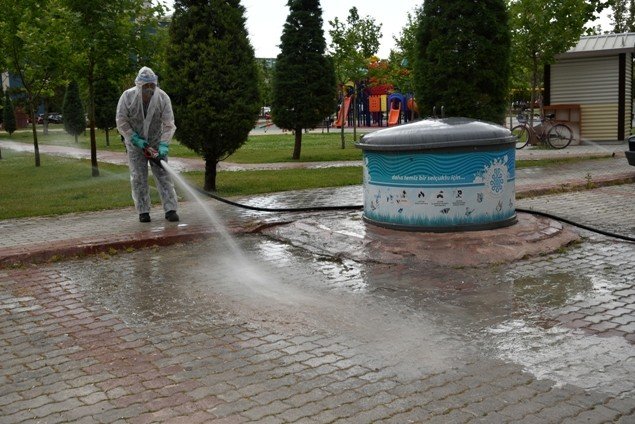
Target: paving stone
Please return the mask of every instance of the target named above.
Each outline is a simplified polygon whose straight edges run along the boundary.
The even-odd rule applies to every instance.
[[[0,406],[3,407],[6,405],[12,404],[23,399],[18,393],[13,392],[3,396],[0,396]]]
[[[631,399],[611,398],[604,403],[604,406],[625,415],[629,415],[635,413],[635,400]]]
[[[61,402],[54,402],[45,404],[36,408],[30,409],[30,412],[36,417],[40,418],[44,418],[52,414],[59,412],[63,412],[71,410],[82,405],[80,401],[76,399],[68,399]]]
[[[277,416],[278,417],[286,421],[294,422],[299,420],[303,418],[311,417],[315,416],[328,409],[321,404],[317,402],[312,402],[303,405],[299,407],[288,409]]]
[[[422,408],[415,407],[410,409],[405,412],[395,414],[379,422],[390,424],[394,424],[413,423],[426,422],[431,419],[431,415],[426,411]]]
[[[264,405],[257,406],[241,413],[241,415],[248,417],[249,419],[256,420],[260,422],[264,417],[276,415],[281,413],[293,407],[288,404],[283,402],[276,400],[272,402]]]
[[[545,407],[542,403],[536,402],[529,399],[521,402],[512,404],[498,411],[502,415],[507,416],[514,420],[514,421],[518,421],[530,415],[535,414],[543,410]]]
[[[3,414],[10,415],[14,414],[21,411],[35,409],[54,402],[48,395],[42,395],[37,397],[26,399],[21,399],[8,404],[3,406],[2,409]]]
[[[583,410],[582,408],[565,403],[560,403],[556,406],[552,407],[547,407],[536,414],[536,416],[549,422],[561,422],[568,418],[574,417],[580,414]]]

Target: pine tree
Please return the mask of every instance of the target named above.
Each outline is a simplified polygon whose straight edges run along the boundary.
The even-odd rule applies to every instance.
[[[11,135],[14,131],[15,132],[17,128],[17,124],[15,116],[15,112],[13,104],[8,92],[5,92],[4,106],[3,113],[3,122],[5,131]]]
[[[82,133],[86,130],[86,120],[84,108],[81,101],[78,85],[76,81],[71,81],[67,87],[63,103],[62,111],[64,128],[67,133],[75,137],[75,142],[78,143],[78,135]]]
[[[203,2],[191,0],[177,0],[174,4],[174,12],[170,29],[170,42],[167,55],[167,69],[162,88],[171,96],[177,127],[177,137],[181,143],[203,156],[206,163],[204,189],[211,191],[216,190],[216,172],[218,162],[230,155],[244,144],[257,119],[260,107],[258,88],[258,72],[253,49],[249,41],[246,27],[245,10],[238,0],[211,0]]]
[[[105,131],[106,137],[106,145],[109,146],[109,131],[116,127],[115,113],[120,95],[118,88],[114,83],[106,79],[100,79],[95,84],[95,124],[97,128]]]
[[[505,0],[457,0],[453,1],[441,0],[426,0],[424,4],[417,36],[417,60],[415,66],[415,91],[420,111],[425,115],[432,113],[434,107],[438,114],[443,106],[446,116],[462,116],[500,123],[504,121],[509,73],[510,69],[510,38]]]
[[[295,132],[295,144],[292,158],[296,160],[300,158],[303,129],[313,128],[336,109],[337,86],[333,63],[325,54],[326,44],[323,31],[322,11],[319,0],[289,0],[287,4],[290,10],[281,37],[280,53],[277,58],[273,86],[272,117],[274,123],[278,126]]]

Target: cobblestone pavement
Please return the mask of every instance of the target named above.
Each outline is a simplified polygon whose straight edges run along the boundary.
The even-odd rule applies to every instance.
[[[0,406],[5,422],[362,422],[631,422],[635,418],[633,348],[633,266],[625,267],[623,257],[634,255],[633,247],[597,237],[561,254],[496,269],[396,269],[314,257],[296,249],[252,236],[240,239],[250,258],[258,258],[253,277],[244,272],[246,265],[226,255],[226,249],[213,242],[156,249],[24,269],[2,271],[2,294],[0,298],[2,380]]]
[[[216,204],[214,208],[236,236],[237,250],[215,232],[203,240],[125,252],[114,249],[87,258],[0,269],[0,421],[9,423],[62,422],[111,423],[177,422],[342,423],[407,422],[472,423],[635,423],[635,244],[580,229],[584,241],[551,254],[495,266],[463,267],[369,263],[319,255],[259,235],[237,230],[254,221],[290,221],[296,215],[240,211]],[[64,240],[108,240],[108,231],[148,238],[148,233],[180,233],[204,223],[196,205],[185,202],[181,226],[154,222],[149,230],[130,219],[131,209],[65,217],[4,221],[0,231],[13,237],[13,246],[24,240],[23,248],[39,243],[63,244]],[[634,184],[518,200],[518,207],[546,211],[609,231],[635,237]],[[360,187],[251,198],[253,204],[282,205],[359,203]],[[341,219],[359,219],[360,212],[346,212]],[[301,214],[319,221],[320,213]]]

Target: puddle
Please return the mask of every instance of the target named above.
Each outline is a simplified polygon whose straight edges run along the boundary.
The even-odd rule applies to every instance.
[[[522,366],[525,370],[540,379],[549,379],[555,381],[559,387],[570,384],[589,390],[595,390],[630,399],[635,398],[635,387],[631,378],[635,373],[635,359],[632,346],[622,337],[603,338],[590,336],[579,331],[556,327],[545,329],[534,326],[523,320],[513,320],[486,330],[485,343],[491,343],[491,347],[501,359],[514,362]]]
[[[545,308],[553,308],[563,306],[569,302],[576,296],[594,289],[594,285],[590,278],[583,276],[566,273],[556,273],[537,276],[525,276],[515,279],[512,283],[512,295],[516,307],[522,310],[533,310]]]

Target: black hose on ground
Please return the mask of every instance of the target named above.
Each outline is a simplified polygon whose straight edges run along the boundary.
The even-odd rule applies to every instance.
[[[582,224],[550,213],[528,209],[520,208],[516,208],[516,211],[526,213],[537,215],[553,219],[571,225],[593,232],[610,237],[616,238],[627,241],[631,242],[635,242],[635,237],[632,237],[611,232],[599,229]]]
[[[295,208],[269,208],[247,205],[232,201],[199,188],[195,188],[198,192],[221,202],[237,207],[249,210],[265,212],[313,212],[324,211],[347,210],[359,210],[363,209],[363,205],[335,206],[319,206]]]
[[[195,188],[198,192],[221,202],[237,207],[250,210],[265,212],[315,212],[324,211],[347,210],[359,210],[363,209],[363,205],[331,206],[320,206],[296,208],[269,208],[247,205],[232,201],[199,188]],[[515,211],[546,217],[593,232],[603,235],[631,242],[635,242],[635,237],[628,236],[610,232],[585,225],[550,213],[528,209],[520,208],[516,208]]]

